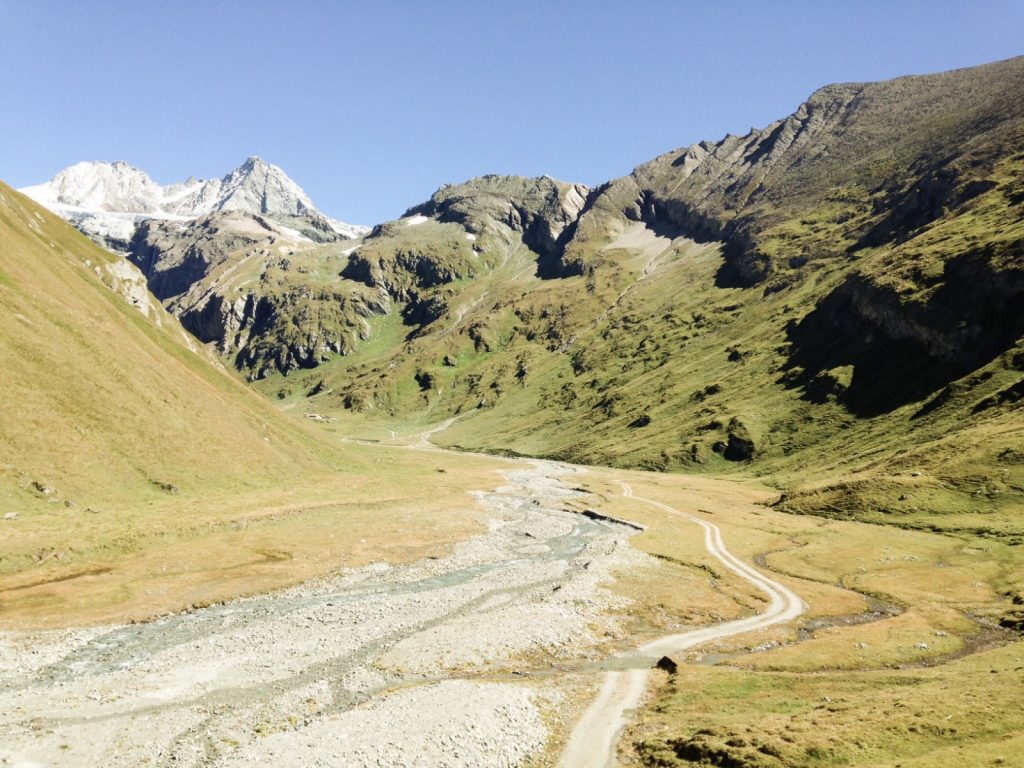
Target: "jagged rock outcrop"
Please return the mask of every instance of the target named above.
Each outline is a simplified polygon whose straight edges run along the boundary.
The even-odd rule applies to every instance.
[[[788,259],[797,256],[802,265],[817,258],[842,255],[851,244],[878,246],[902,236],[991,187],[993,181],[985,177],[1008,140],[1018,139],[1024,107],[1014,95],[1024,90],[1024,66],[1018,58],[978,68],[876,83],[831,85],[818,90],[790,116],[759,130],[668,152],[597,191],[577,225],[578,236],[569,245],[561,267],[563,273],[582,270],[593,256],[589,243],[608,236],[624,220],[639,221],[700,240],[719,240],[725,242],[723,281],[751,286],[788,270]],[[851,223],[840,238],[831,244],[816,242],[814,249],[779,259],[774,227],[787,220],[806,215],[827,216],[836,224]]]
[[[406,324],[423,328],[445,316],[455,291],[444,286],[477,277],[492,268],[486,252],[505,252],[518,244],[534,252],[538,271],[543,273],[545,261],[556,258],[590,191],[583,185],[563,183],[547,177],[531,178],[492,175],[440,188],[427,202],[409,209],[402,219],[378,225],[349,256],[340,276],[376,289],[402,305],[401,314]]]
[[[529,178],[513,176],[488,175],[460,184],[442,186],[427,202],[408,210],[406,216],[429,216],[439,221],[461,224],[470,234],[481,235],[497,224],[502,224],[519,234],[523,243],[541,257],[541,267],[557,258],[587,200],[590,190],[585,185],[562,182],[549,177]]]
[[[399,244],[393,247],[377,248],[375,243],[370,243],[349,256],[349,261],[340,276],[380,289],[401,303],[417,300],[420,290],[432,288],[474,275],[470,249],[466,247],[459,249],[434,248],[429,243],[413,249]]]
[[[334,355],[350,353],[358,341],[368,338],[367,317],[392,311],[387,294],[350,284],[320,285],[310,275],[309,267],[298,262],[313,248],[306,237],[268,217],[235,210],[213,213],[188,223],[150,221],[142,224],[131,244],[130,258],[145,273],[150,289],[195,337],[212,345],[255,377],[315,366]]]
[[[301,240],[295,233],[264,217],[240,211],[209,214],[190,223],[148,221],[141,224],[131,243],[128,258],[144,272],[154,295],[163,301],[185,294],[195,285],[240,253],[249,262],[286,254],[300,245]]]
[[[158,302],[154,301],[154,297],[150,291],[145,276],[137,266],[125,260],[119,259],[93,267],[95,271],[108,286],[158,326],[162,325],[164,314]]]
[[[250,378],[262,378],[274,372],[288,373],[298,368],[313,368],[335,356],[351,354],[357,344],[370,338],[369,318],[390,312],[390,304],[376,292],[354,292],[343,289],[312,293],[302,287],[259,297],[251,294],[226,306],[221,298],[213,297],[204,305],[181,315],[184,325],[202,327],[226,341],[225,353],[235,352],[236,367],[249,372]]]

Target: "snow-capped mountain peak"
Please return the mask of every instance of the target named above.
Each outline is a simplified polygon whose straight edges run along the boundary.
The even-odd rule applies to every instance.
[[[81,162],[62,170],[49,182],[20,190],[45,206],[68,206],[76,208],[133,213],[149,212],[158,207],[162,189],[147,174],[123,161],[111,163],[95,162]]]
[[[98,237],[110,246],[123,248],[140,222],[149,219],[168,219],[189,220],[218,211],[238,210],[260,215],[311,216],[325,218],[336,232],[345,237],[357,237],[368,229],[329,219],[319,212],[307,194],[280,168],[252,155],[243,164],[220,179],[203,180],[191,177],[186,181],[163,186],[154,181],[143,171],[123,161],[110,162],[81,162],[64,169],[48,182],[19,190],[44,206],[72,222],[86,233]]]
[[[265,214],[282,213],[290,215],[301,215],[317,212],[315,206],[303,190],[280,168],[265,161],[257,156],[251,156],[239,167],[220,180],[220,188],[215,210],[242,210]]]

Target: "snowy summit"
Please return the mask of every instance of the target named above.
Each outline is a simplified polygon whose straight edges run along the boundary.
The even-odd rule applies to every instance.
[[[140,221],[151,219],[189,220],[218,211],[240,210],[255,214],[293,216],[322,216],[306,193],[279,167],[253,156],[221,179],[189,180],[164,186],[154,181],[143,171],[125,162],[81,162],[64,169],[48,182],[19,190],[72,223],[80,229],[113,244],[129,242]],[[353,238],[365,232],[366,228],[324,217],[335,231],[344,237]]]

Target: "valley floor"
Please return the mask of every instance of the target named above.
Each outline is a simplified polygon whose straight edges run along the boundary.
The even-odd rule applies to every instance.
[[[648,559],[627,545],[628,528],[564,511],[564,503],[583,494],[568,487],[575,470],[540,462],[505,472],[509,484],[495,492],[477,494],[490,522],[488,532],[459,544],[451,555],[395,567],[380,563],[344,572],[285,591],[134,624],[75,631],[7,634],[3,639],[0,729],[0,761],[13,765],[138,765],[146,763],[185,765],[514,765],[544,749],[548,736],[544,713],[564,707],[571,694],[557,676],[529,679],[516,675],[517,657],[540,649],[566,664],[576,664],[598,640],[597,632],[615,630],[605,611],[622,600],[598,585]]]
[[[501,489],[475,492],[484,530],[439,553],[399,565],[379,562],[336,570],[291,588],[144,621],[77,629],[10,630],[0,635],[0,766],[161,765],[185,766],[308,765],[522,766],[599,764],[792,766],[879,765],[1014,764],[1024,734],[1022,643],[996,623],[1002,586],[1021,572],[1016,549],[991,542],[777,513],[764,505],[775,494],[751,482],[568,466],[546,461],[506,461]],[[408,451],[456,467],[467,458],[414,445]],[[663,652],[679,667],[675,671],[651,670]],[[625,723],[617,748],[609,733]]]

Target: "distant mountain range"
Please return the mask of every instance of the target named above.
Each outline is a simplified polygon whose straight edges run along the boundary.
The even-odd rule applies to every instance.
[[[238,211],[291,221],[305,219],[319,227],[320,239],[330,239],[331,232],[343,238],[357,237],[369,229],[328,218],[318,211],[310,197],[280,168],[254,156],[220,179],[202,180],[192,179],[164,186],[155,182],[143,171],[125,162],[81,162],[64,169],[48,182],[19,190],[72,223],[81,230],[112,250],[126,251],[139,223],[153,219],[186,222],[218,211]]]

